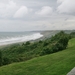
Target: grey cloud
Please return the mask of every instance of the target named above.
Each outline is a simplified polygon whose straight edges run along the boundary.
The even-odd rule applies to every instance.
[[[59,13],[64,13],[71,14],[75,13],[75,0],[56,0],[61,3],[59,5],[58,7],[57,10]]]
[[[48,15],[53,13],[53,11],[52,7],[48,6],[45,6],[41,8],[41,10],[36,12],[35,14],[42,16]]]
[[[67,5],[70,5],[70,3],[66,4],[65,7],[62,5],[62,1],[64,1],[64,0],[61,0],[61,1],[59,0],[60,2],[57,3],[57,0],[0,0],[0,3],[3,3],[3,6],[1,6],[1,4],[0,4],[0,31],[27,31],[28,30],[28,31],[31,31],[31,30],[52,30],[52,29],[55,30],[55,29],[71,29],[74,28],[75,26],[74,26],[75,22],[74,22],[75,17],[73,16],[73,12],[75,12],[75,10],[74,10],[75,8],[73,7],[73,9],[71,9],[71,7],[68,8],[68,10],[66,10],[67,12],[64,11],[66,9],[65,7],[67,7]],[[41,9],[42,7],[48,6],[52,8],[52,14],[50,14],[49,8],[48,11],[46,12],[45,10],[45,15],[44,12],[41,12],[41,14],[43,14],[44,16],[40,16],[38,14],[35,14],[35,12],[41,11]],[[65,1],[71,1],[71,0],[65,0]],[[74,4],[72,4],[72,2],[71,2],[71,5],[74,5]],[[72,15],[69,15],[69,13],[71,13]],[[7,9],[5,9],[5,6]],[[58,12],[57,12],[57,9],[58,9]],[[68,10],[71,12],[68,12]],[[66,14],[63,14],[63,13],[66,13]],[[72,11],[69,10],[72,10]],[[63,9],[63,8],[65,8]],[[47,12],[49,12],[47,13]],[[4,7],[4,8],[3,7]],[[40,12],[39,12],[40,13]],[[59,13],[58,13],[59,12]],[[72,12],[72,13],[71,13]],[[46,15],[47,14],[47,15]]]
[[[25,17],[26,14],[28,14],[29,10],[26,6],[21,6],[16,12],[14,15],[14,18],[21,18]]]
[[[7,18],[12,17],[14,13],[17,9],[18,8],[15,2],[11,1],[8,1],[8,3],[0,2],[0,18]]]

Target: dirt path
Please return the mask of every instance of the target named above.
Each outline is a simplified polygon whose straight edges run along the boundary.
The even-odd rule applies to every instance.
[[[75,75],[75,67],[67,74],[68,75]]]

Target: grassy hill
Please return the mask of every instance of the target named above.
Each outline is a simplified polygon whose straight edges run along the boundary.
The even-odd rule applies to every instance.
[[[69,34],[67,34],[62,31],[56,34],[50,38],[44,39],[45,40],[40,40],[36,42],[30,43],[32,42],[27,41],[26,43],[20,44],[14,44],[10,46],[8,46],[4,48],[3,47],[0,51],[0,55],[1,59],[0,58],[1,64],[0,63],[1,67],[3,65],[9,64],[15,62],[19,62],[26,61],[39,56],[43,56],[49,54],[55,53],[56,52],[61,51],[65,49],[66,49],[66,48],[68,44],[69,39],[72,39],[70,37],[72,36]]]
[[[0,68],[0,75],[66,75],[74,66],[75,68],[75,37],[73,40],[72,38],[69,42],[67,49],[59,52],[48,55],[43,56],[41,57],[37,57],[33,59],[23,62],[17,63],[12,64],[1,67]]]

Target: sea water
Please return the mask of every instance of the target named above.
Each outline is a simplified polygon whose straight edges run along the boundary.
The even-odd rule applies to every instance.
[[[26,41],[35,40],[42,37],[43,35],[41,33],[37,32],[0,32],[0,46],[3,45],[5,45],[15,43],[22,42]]]

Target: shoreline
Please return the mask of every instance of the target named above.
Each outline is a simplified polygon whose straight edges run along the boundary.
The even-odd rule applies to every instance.
[[[41,40],[44,40],[53,36],[57,33],[61,31],[59,30],[53,30],[49,31],[34,31],[41,34],[43,35],[43,36],[37,39],[33,40],[29,40],[29,42],[34,43],[32,42],[37,42]],[[18,42],[9,44],[1,45],[0,44],[0,48],[6,47],[9,46],[15,45],[19,44],[19,45],[24,43],[28,41],[24,41],[22,42]],[[71,31],[64,31],[67,32],[73,32]]]
[[[34,43],[32,42],[37,42],[41,40],[44,40],[51,37],[52,35],[51,36],[51,31],[38,31],[42,36],[43,34],[43,36],[37,39],[31,40],[29,40],[29,42]],[[28,41],[22,41],[23,42],[19,42],[8,44],[0,45],[0,49],[1,48],[14,45],[20,44],[19,45],[24,43]]]

